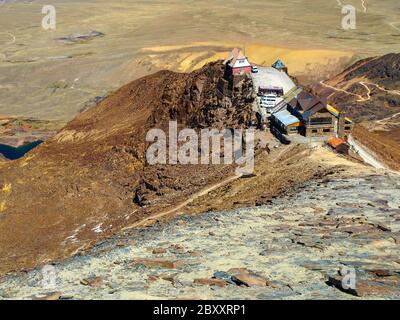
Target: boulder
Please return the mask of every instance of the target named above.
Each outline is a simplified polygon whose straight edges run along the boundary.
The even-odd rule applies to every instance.
[[[339,276],[329,276],[327,284],[332,286],[346,293],[356,296],[360,297],[375,296],[389,296],[394,294],[399,293],[399,289],[393,286],[386,285],[377,281],[371,280],[357,280],[354,288],[344,288],[342,282],[343,277]]]
[[[217,286],[222,288],[227,286],[227,282],[221,279],[212,279],[198,278],[200,279],[195,279],[193,283],[195,284],[213,286]]]
[[[185,253],[186,251],[184,246],[179,244],[172,244],[169,248],[170,252],[177,254]]]
[[[233,268],[227,271],[228,274],[231,275],[231,280],[235,283],[240,286],[243,285],[249,287],[265,287],[269,285],[269,284],[268,280],[264,277],[255,273],[252,271],[245,268]]]
[[[152,251],[153,254],[163,254],[167,252],[168,251],[164,248],[154,248]]]
[[[363,224],[360,225],[351,225],[338,228],[336,231],[339,232],[347,233],[351,235],[356,235],[364,233],[368,234],[381,231],[383,230],[379,228],[372,224],[369,225]]]
[[[380,223],[376,224],[374,224],[375,227],[380,230],[386,232],[391,232],[391,229],[388,227]]]
[[[34,296],[32,299],[33,300],[59,300],[61,297],[61,292],[50,292],[48,293],[43,294],[45,295]]]
[[[147,283],[151,283],[156,281],[160,279],[161,278],[157,275],[149,275],[146,281]]]
[[[200,257],[201,255],[202,254],[198,251],[194,250],[190,250],[186,252],[188,253],[188,254],[193,257]]]
[[[371,270],[366,270],[370,273],[378,277],[388,277],[393,276],[397,274],[396,272],[390,270],[380,269],[375,269]]]
[[[89,277],[91,278],[82,279],[80,282],[82,285],[94,287],[98,287],[102,285],[103,283],[103,279],[100,277]]]
[[[185,266],[186,264],[184,261],[180,260],[159,259],[158,259],[157,259],[138,258],[134,260],[133,265],[135,266],[139,265],[143,265],[148,268],[157,268],[174,269],[181,268]]]
[[[216,271],[213,275],[213,279],[219,279],[231,284],[235,284],[232,280],[230,275],[226,272],[222,271]]]

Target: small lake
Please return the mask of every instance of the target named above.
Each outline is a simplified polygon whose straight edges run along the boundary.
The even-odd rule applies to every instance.
[[[43,141],[39,140],[38,141],[32,142],[16,148],[8,145],[0,144],[0,154],[1,154],[6,158],[10,160],[14,160],[18,159],[22,157],[28,152],[36,147],[42,143]]]

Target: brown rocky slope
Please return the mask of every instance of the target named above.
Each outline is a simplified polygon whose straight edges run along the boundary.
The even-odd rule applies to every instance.
[[[0,162],[0,275],[15,269],[32,267],[39,263],[61,258],[89,245],[100,238],[107,236],[125,226],[141,219],[154,211],[171,206],[193,192],[222,179],[232,168],[221,166],[166,166],[160,168],[145,165],[145,137],[148,130],[154,127],[165,127],[170,119],[178,120],[179,125],[197,127],[212,126],[219,127],[223,124],[228,127],[246,127],[254,118],[251,108],[252,99],[249,82],[244,83],[243,94],[237,94],[230,102],[217,99],[215,92],[216,82],[223,72],[221,62],[216,62],[190,74],[181,74],[163,71],[135,81],[121,88],[96,106],[80,115],[53,137],[17,161]],[[138,190],[142,193],[140,206],[133,201]]]
[[[384,56],[370,58],[359,61],[339,74],[327,80],[319,82],[312,87],[320,96],[329,96],[329,102],[338,106],[354,119],[358,121],[373,120],[380,120],[390,116],[400,111],[400,53],[396,54],[392,53]]]

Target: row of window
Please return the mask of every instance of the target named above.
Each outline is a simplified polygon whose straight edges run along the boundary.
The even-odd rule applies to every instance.
[[[317,125],[315,124],[332,124],[332,118],[326,117],[322,117],[318,118],[315,118],[311,119],[311,124]]]
[[[331,129],[327,128],[323,129],[323,132],[326,133],[330,133],[331,131]],[[318,133],[319,132],[318,129],[312,129],[312,133]]]

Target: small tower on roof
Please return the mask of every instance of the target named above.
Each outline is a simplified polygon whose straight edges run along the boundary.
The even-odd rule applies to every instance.
[[[271,66],[274,68],[280,71],[283,71],[288,74],[288,69],[286,65],[285,65],[281,59],[279,59]]]

